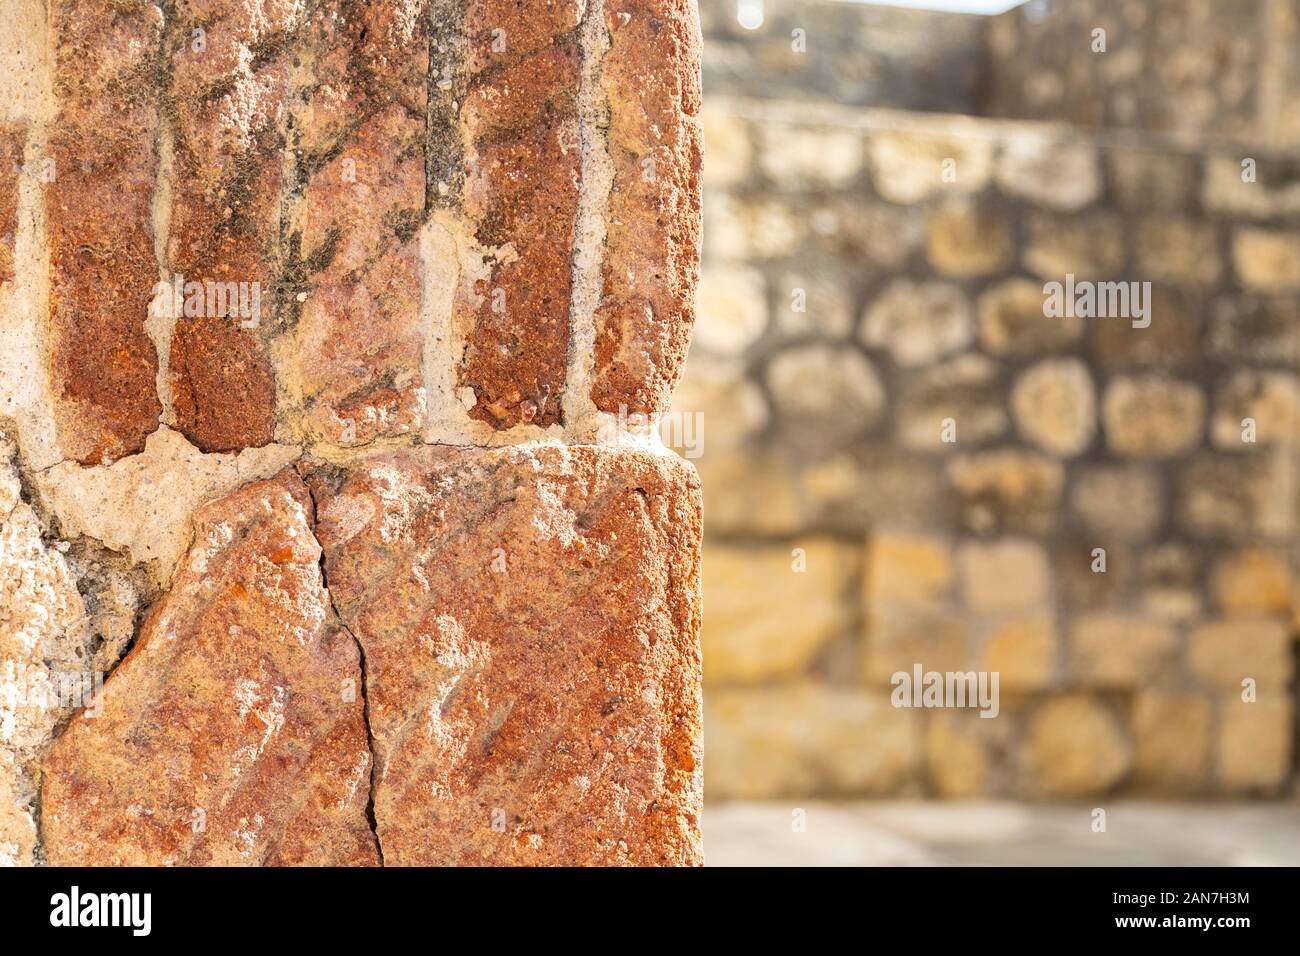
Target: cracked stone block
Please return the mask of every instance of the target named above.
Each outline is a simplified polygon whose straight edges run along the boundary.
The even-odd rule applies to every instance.
[[[695,864],[703,861],[698,825],[702,794],[699,625],[700,499],[694,468],[674,457],[598,447],[517,446],[498,450],[428,447],[373,456],[346,469],[320,464],[309,469],[330,592],[339,613],[364,650],[369,720],[375,748],[374,816],[386,864]]]
[[[76,715],[52,746],[43,766],[42,827],[48,861],[55,865],[373,865],[379,856],[367,815],[371,770],[358,645],[334,617],[321,577],[320,548],[312,533],[313,503],[302,481],[290,470],[275,479],[253,483],[197,512],[194,543],[178,570],[171,590],[151,612],[134,647],[104,685],[99,699]]]
[[[145,324],[159,271],[155,256],[152,205],[158,168],[157,143],[159,121],[156,89],[164,18],[159,5],[142,0],[57,0],[50,5],[55,115],[47,145],[55,176],[45,187],[50,270],[50,329],[54,411],[64,455],[95,465],[138,452],[157,424],[161,407],[155,391],[158,356]]]
[[[173,131],[173,182],[168,256],[169,278],[179,277],[185,306],[176,313],[170,358],[170,381],[176,427],[203,451],[233,451],[270,442],[275,424],[275,388],[269,354],[258,332],[272,307],[282,184],[283,113],[288,91],[288,61],[282,50],[293,25],[293,8],[288,3],[255,5],[239,0],[203,0],[181,6],[168,28],[172,99],[175,104]],[[204,284],[197,299],[189,283]]]
[[[700,29],[695,4],[684,0],[608,0],[604,8],[609,47],[601,68],[600,88],[609,105],[608,149],[613,179],[609,197],[602,297],[596,316],[595,362],[590,396],[601,411],[654,414],[666,411],[688,349],[695,317],[694,292],[698,280],[701,219]]]
[[[428,1],[415,0],[369,5],[330,0],[313,9],[300,49],[294,89],[301,100],[292,117],[289,134],[302,198],[286,252],[287,322],[298,322],[293,350],[306,436],[345,445],[365,444],[377,437],[417,432],[425,416],[425,394],[422,380],[421,271],[417,231],[425,216],[426,139],[442,139],[452,131],[426,131],[428,56]]]

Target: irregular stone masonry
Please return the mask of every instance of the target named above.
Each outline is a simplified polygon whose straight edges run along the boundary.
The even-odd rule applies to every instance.
[[[0,293],[21,333],[0,367],[6,470],[0,469],[0,579],[26,582],[0,598],[0,680],[55,681],[58,668],[87,671],[95,698],[9,715],[0,745],[0,861],[59,864],[699,864],[702,787],[699,603],[701,504],[694,468],[621,425],[620,410],[665,410],[689,343],[699,254],[699,23],[688,0],[87,0],[19,0],[5,16],[23,51],[0,95]]]
[[[704,572],[711,610],[704,627],[710,799],[769,799],[918,794],[946,797],[1279,796],[1295,781],[1294,734],[1300,390],[1300,169],[1289,153],[1112,131],[1105,137],[1045,124],[713,96],[706,107],[705,259],[697,337],[675,406],[713,423],[699,467],[710,510]],[[930,671],[998,672],[1002,702],[996,721],[965,711],[896,711],[889,705],[892,676],[922,663]],[[1047,285],[1073,275],[1084,282],[1146,280],[1145,315],[1047,314]],[[780,18],[751,39],[751,57],[787,47]]]

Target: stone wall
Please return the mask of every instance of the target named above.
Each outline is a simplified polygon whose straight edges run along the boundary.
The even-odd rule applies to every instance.
[[[707,40],[704,56],[705,89],[712,95],[834,103],[1061,122],[1090,128],[1127,127],[1279,147],[1300,145],[1300,120],[1293,106],[1300,93],[1300,0],[1032,0],[997,16],[964,15],[836,0],[702,0],[700,7]],[[738,9],[757,5],[763,12],[761,25],[742,27]]]
[[[1081,132],[1066,126],[714,97],[705,106],[705,251],[697,332],[676,410],[704,414],[698,464],[709,504],[704,567],[708,798],[881,794],[1079,796],[1116,792],[1173,795],[1279,795],[1294,778],[1297,472],[1300,402],[1300,165],[1281,153],[1200,148],[1196,140]],[[891,678],[920,664],[926,671],[998,671],[1001,710],[994,720],[971,710],[894,708]],[[1044,283],[1135,279],[1151,283],[1149,319],[1048,317]],[[1255,182],[1243,181],[1243,158],[1254,159]]]
[[[1051,120],[1093,127],[1118,126],[1194,134],[1209,138],[1285,146],[1300,146],[1300,119],[1293,105],[1300,94],[1300,2],[1293,0],[1084,0],[1035,0],[989,21],[990,76],[988,98],[979,111],[986,115]]]
[[[667,408],[691,334],[700,237],[700,28],[688,0],[397,0],[246,3],[242,0],[13,0],[0,6],[7,67],[0,76],[0,624],[0,862],[74,864],[689,864],[701,862],[699,480],[631,416]]]

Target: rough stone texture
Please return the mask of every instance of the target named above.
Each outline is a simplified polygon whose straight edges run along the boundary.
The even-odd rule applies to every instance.
[[[14,256],[18,219],[18,192],[26,135],[23,129],[0,124],[0,284],[11,282],[14,277]]]
[[[0,687],[56,684],[67,670],[111,674],[102,709],[0,702],[0,862],[383,864],[380,834],[393,837],[392,862],[700,863],[699,479],[651,434],[599,410],[667,411],[691,334],[700,240],[699,20],[689,0],[311,0],[15,0],[0,6],[0,30],[12,68],[0,75],[0,525]],[[350,565],[367,542],[381,553],[393,545],[386,525],[340,539],[339,513],[388,480],[389,462],[408,464],[412,507],[437,489],[455,502],[417,517],[444,534],[398,559],[449,585],[464,575],[439,561],[490,534],[503,549],[494,605],[441,587],[430,621],[464,631],[403,631],[381,565]],[[405,738],[393,718],[426,704],[402,655],[437,638],[476,657],[434,729],[464,738]],[[711,388],[684,393],[687,404],[730,409],[752,434],[770,420],[766,394],[726,358]],[[376,651],[373,669],[333,610],[307,477],[335,507],[327,524],[354,624]],[[766,319],[764,278],[747,317]]]
[[[455,303],[457,324],[467,327],[465,356],[458,370],[458,386],[472,390],[471,416],[501,430],[522,423],[545,426],[562,420],[561,398],[565,383],[573,276],[572,257],[582,172],[582,136],[578,126],[581,58],[579,22],[582,11],[578,0],[555,0],[542,10],[500,0],[474,0],[463,9],[464,74],[443,80],[462,101],[459,118],[466,165],[461,202],[475,241],[486,251],[481,273],[462,278]]]
[[[233,451],[270,442],[275,424],[275,389],[269,356],[258,329],[271,309],[275,283],[272,261],[278,246],[284,136],[282,122],[287,90],[288,55],[283,51],[296,12],[289,2],[251,5],[244,0],[202,0],[182,6],[167,27],[167,45],[170,58],[174,172],[166,276],[182,276],[184,282],[244,283],[245,301],[253,306],[252,288],[258,288],[257,315],[245,315],[238,294],[225,303],[224,315],[215,299],[196,316],[188,308],[174,317],[170,362],[170,385],[175,427],[203,451]]]
[[[314,7],[306,28],[302,85],[290,129],[296,187],[301,196],[284,266],[284,306],[297,316],[294,351],[306,436],[345,445],[365,444],[378,437],[416,433],[424,418],[423,337],[417,318],[421,300],[420,258],[415,233],[425,211],[428,56],[428,0],[411,0],[365,5],[329,0]],[[455,132],[441,129],[437,135],[452,139]]]
[[[65,456],[96,465],[139,451],[157,424],[161,406],[155,392],[157,352],[144,327],[158,274],[151,209],[158,166],[159,123],[156,90],[163,23],[161,8],[145,0],[60,0],[51,4],[53,81],[57,112],[47,147],[56,175],[45,187],[50,269],[51,363],[59,437]]]
[[[61,696],[61,678],[80,677],[91,665],[84,659],[91,649],[85,621],[86,611],[75,578],[62,554],[45,543],[39,518],[22,496],[19,476],[11,461],[15,448],[6,440],[0,440],[0,865],[31,865],[37,845],[35,810],[40,755],[53,729],[84,701]]]
[[[698,64],[701,39],[694,4],[686,0],[606,0],[605,12],[610,44],[601,69],[601,89],[611,105],[608,145],[613,174],[609,205],[601,303],[596,315],[595,363],[590,394],[597,408],[610,413],[625,405],[629,411],[651,414],[665,410],[685,358],[694,321],[693,292],[698,275],[701,220],[700,179],[702,137],[699,119],[701,96]]]
[[[44,764],[42,822],[49,862],[56,865],[195,864],[238,865],[362,865],[378,863],[377,847],[366,817],[371,767],[358,646],[334,616],[321,577],[320,548],[312,534],[312,502],[302,481],[290,471],[273,480],[254,483],[201,509],[195,516],[196,536],[168,595],[153,609],[133,649],[104,686],[100,713],[80,712],[54,744]]]
[[[693,864],[701,860],[698,824],[701,795],[698,480],[688,464],[642,452],[541,446],[484,451],[433,448],[372,457],[343,473],[324,466],[310,472],[331,593],[342,619],[364,648],[369,718],[376,756],[374,813],[387,864]]]

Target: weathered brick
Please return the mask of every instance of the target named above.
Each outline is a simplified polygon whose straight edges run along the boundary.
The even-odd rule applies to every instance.
[[[105,684],[98,713],[80,712],[53,746],[44,766],[42,826],[47,854],[54,865],[243,865],[252,864],[365,865],[379,862],[366,814],[371,770],[358,646],[334,617],[322,584],[319,547],[311,533],[312,502],[301,480],[289,471],[272,480],[255,483],[198,511],[194,544],[178,571],[171,591],[151,613],[134,648]]]
[[[87,463],[102,463],[139,451],[157,424],[160,406],[156,393],[157,352],[144,327],[158,274],[151,210],[157,172],[158,86],[163,20],[160,6],[143,0],[59,0],[50,6],[56,112],[47,149],[56,175],[46,188],[46,213],[49,245],[51,366],[60,441],[65,455]]]
[[[0,283],[10,282],[14,277],[14,252],[16,240],[18,204],[18,191],[26,132],[20,128],[0,125]]]
[[[477,242],[489,251],[485,274],[462,283],[454,308],[457,326],[466,329],[466,349],[456,377],[460,387],[474,390],[470,416],[501,429],[524,423],[544,426],[560,422],[568,352],[573,246],[581,166],[578,102],[580,67],[578,28],[581,5],[577,0],[558,0],[539,10],[504,0],[476,0],[466,7],[464,17],[468,67],[461,118],[461,137],[467,143],[462,206]]]
[[[601,71],[601,89],[611,104],[608,144],[614,182],[610,193],[602,301],[596,316],[596,353],[591,395],[598,409],[614,413],[623,405],[631,412],[654,413],[666,410],[690,341],[694,319],[693,296],[698,277],[701,219],[700,32],[694,5],[686,0],[610,0],[604,10],[611,43]]]
[[[416,232],[424,217],[428,57],[428,0],[366,5],[330,0],[312,12],[302,53],[313,77],[291,122],[291,146],[295,149],[296,175],[302,193],[300,230],[289,234],[284,295],[289,324],[298,321],[296,350],[307,436],[344,444],[363,444],[378,436],[414,433],[423,420],[425,401],[422,380],[423,335],[419,321],[421,273]]]
[[[694,469],[675,458],[591,447],[521,447],[468,450],[443,446],[374,456],[344,474],[323,466],[311,472],[328,583],[342,618],[364,649],[370,725],[376,756],[375,821],[387,864],[679,864],[700,862],[698,819],[701,801],[699,599],[700,502]]]
[[[251,4],[238,0],[198,0],[181,6],[168,28],[174,144],[168,275],[190,283],[236,283],[234,301],[208,301],[197,316],[188,307],[176,315],[170,355],[171,391],[175,426],[204,451],[232,451],[268,443],[274,434],[276,397],[270,361],[260,328],[268,323],[275,284],[284,142],[284,109],[288,94],[288,57],[282,52],[296,23],[294,7],[285,1]]]

